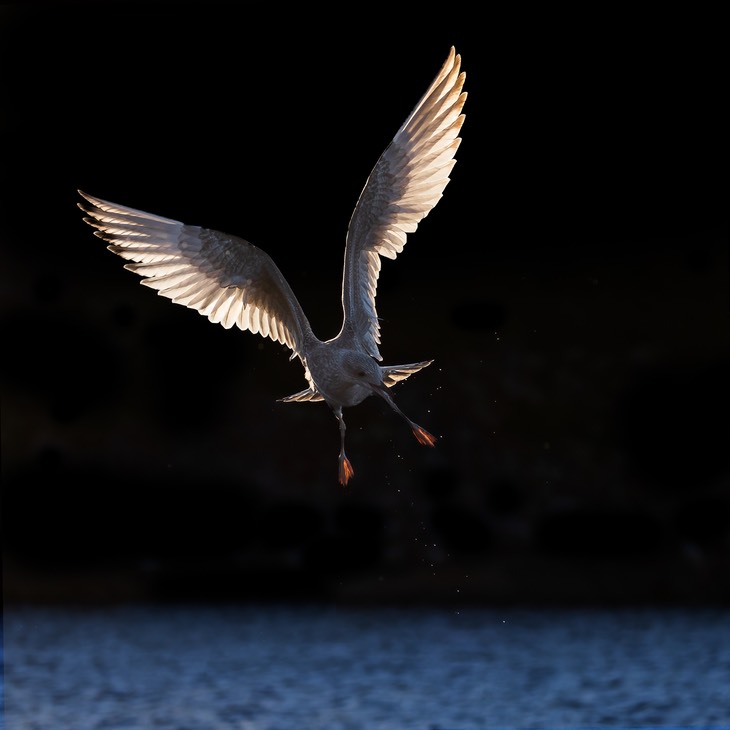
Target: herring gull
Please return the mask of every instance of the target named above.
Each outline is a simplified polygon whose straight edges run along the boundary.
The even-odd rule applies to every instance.
[[[394,402],[389,388],[431,364],[433,359],[399,366],[380,366],[380,328],[375,301],[382,256],[393,260],[403,250],[407,237],[439,201],[450,178],[464,120],[462,111],[467,95],[463,90],[465,73],[460,70],[461,58],[452,47],[440,71],[372,169],[352,214],[346,236],[342,285],[343,323],[337,336],[322,342],[314,334],[305,313],[281,271],[266,252],[239,237],[152,214],[103,200],[78,190],[84,201],[78,205],[87,215],[84,219],[112,252],[131,262],[124,267],[143,277],[141,282],[174,302],[193,309],[227,329],[235,326],[286,345],[301,361],[308,388],[280,400],[284,402],[326,402],[338,419],[340,435],[339,482],[344,486],[355,473],[345,451],[345,424],[342,408],[357,405],[373,393],[379,396],[407,422],[419,443],[434,447],[437,438],[405,415]]]

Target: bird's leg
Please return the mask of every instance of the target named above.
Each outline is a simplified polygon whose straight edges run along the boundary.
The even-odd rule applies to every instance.
[[[373,387],[374,392],[382,397],[409,425],[414,435],[420,444],[434,447],[437,441],[436,437],[431,434],[424,428],[410,420],[400,409],[396,404],[385,386],[381,387]]]
[[[341,439],[341,447],[339,455],[339,480],[340,484],[345,485],[354,474],[354,470],[350,462],[345,453],[345,435],[346,429],[341,406],[333,410],[338,421]]]

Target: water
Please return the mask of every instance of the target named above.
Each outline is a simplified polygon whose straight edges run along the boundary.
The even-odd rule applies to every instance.
[[[129,606],[91,609],[8,607],[5,613],[6,730],[412,730],[541,727],[730,725],[730,611],[718,609],[546,610],[508,609],[432,610],[269,606],[169,607]]]

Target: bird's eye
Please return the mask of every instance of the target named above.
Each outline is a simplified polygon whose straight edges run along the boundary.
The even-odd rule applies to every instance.
[[[361,370],[356,373],[358,377],[364,378],[366,375],[365,371]]]

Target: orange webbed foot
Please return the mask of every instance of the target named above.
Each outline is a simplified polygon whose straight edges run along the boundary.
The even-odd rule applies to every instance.
[[[412,424],[412,429],[415,436],[419,443],[427,446],[434,447],[437,442],[437,438],[421,427],[416,424]]]
[[[341,485],[346,486],[350,478],[354,476],[354,470],[350,461],[346,456],[341,456],[339,462],[339,481]]]

